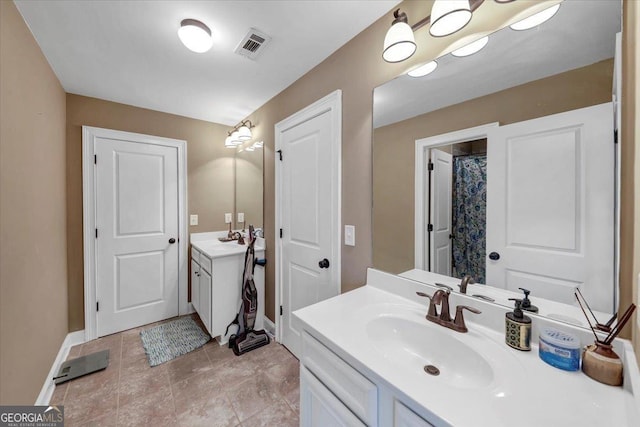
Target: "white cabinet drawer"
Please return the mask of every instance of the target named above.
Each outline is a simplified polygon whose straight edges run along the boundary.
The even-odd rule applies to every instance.
[[[197,263],[200,264],[200,260],[201,254],[197,249],[192,246],[191,249],[191,259]]]
[[[342,402],[356,415],[369,426],[377,426],[377,388],[374,384],[308,333],[303,332],[303,364]]]
[[[202,253],[200,256],[200,266],[209,273],[211,274],[212,272],[212,260]]]
[[[394,416],[393,427],[433,427],[433,425],[425,420],[410,409],[400,402],[394,399],[394,408],[393,406]]]
[[[309,371],[303,366],[300,367],[300,400],[301,412],[300,425],[303,427],[367,427]]]

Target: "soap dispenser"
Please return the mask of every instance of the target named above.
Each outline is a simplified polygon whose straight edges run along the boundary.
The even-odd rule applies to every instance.
[[[530,351],[531,319],[524,315],[521,307],[522,303],[522,299],[509,298],[515,302],[515,309],[511,312],[506,313],[505,318],[505,341],[509,346],[522,351]]]
[[[538,313],[539,310],[537,306],[531,304],[531,302],[529,298],[530,290],[523,288],[517,288],[521,290],[522,290],[524,294],[524,298],[521,305],[522,310],[529,311],[529,312]]]

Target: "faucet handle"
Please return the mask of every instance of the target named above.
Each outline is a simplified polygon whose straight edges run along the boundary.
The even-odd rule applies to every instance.
[[[432,296],[423,292],[419,291],[415,293],[419,296],[429,298],[430,301],[427,316],[431,316],[436,317],[438,316],[437,311],[436,305],[437,303],[435,298],[435,294]]]
[[[467,332],[468,330],[465,323],[463,314],[463,310],[467,310],[473,313],[477,314],[481,314],[481,311],[469,306],[461,305],[456,306],[456,313],[453,327],[456,331],[461,332]]]

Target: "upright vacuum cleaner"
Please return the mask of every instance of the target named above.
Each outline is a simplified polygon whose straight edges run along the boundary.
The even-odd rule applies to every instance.
[[[255,241],[254,228],[251,224],[249,227],[249,240],[248,247],[246,252],[241,295],[241,303],[239,311],[234,320],[226,327],[225,336],[232,325],[239,325],[236,334],[231,335],[229,339],[229,347],[233,349],[234,354],[238,356],[263,346],[269,344],[270,338],[264,330],[255,331],[254,329],[258,306],[258,295],[253,278],[254,269],[256,264],[262,265],[266,265],[266,260],[256,261],[254,247]]]

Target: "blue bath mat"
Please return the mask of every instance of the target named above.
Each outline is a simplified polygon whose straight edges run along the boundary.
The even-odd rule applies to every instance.
[[[190,352],[206,344],[210,339],[209,335],[202,330],[191,317],[183,317],[178,319],[140,332],[143,346],[147,355],[150,366],[156,366],[163,363]]]

